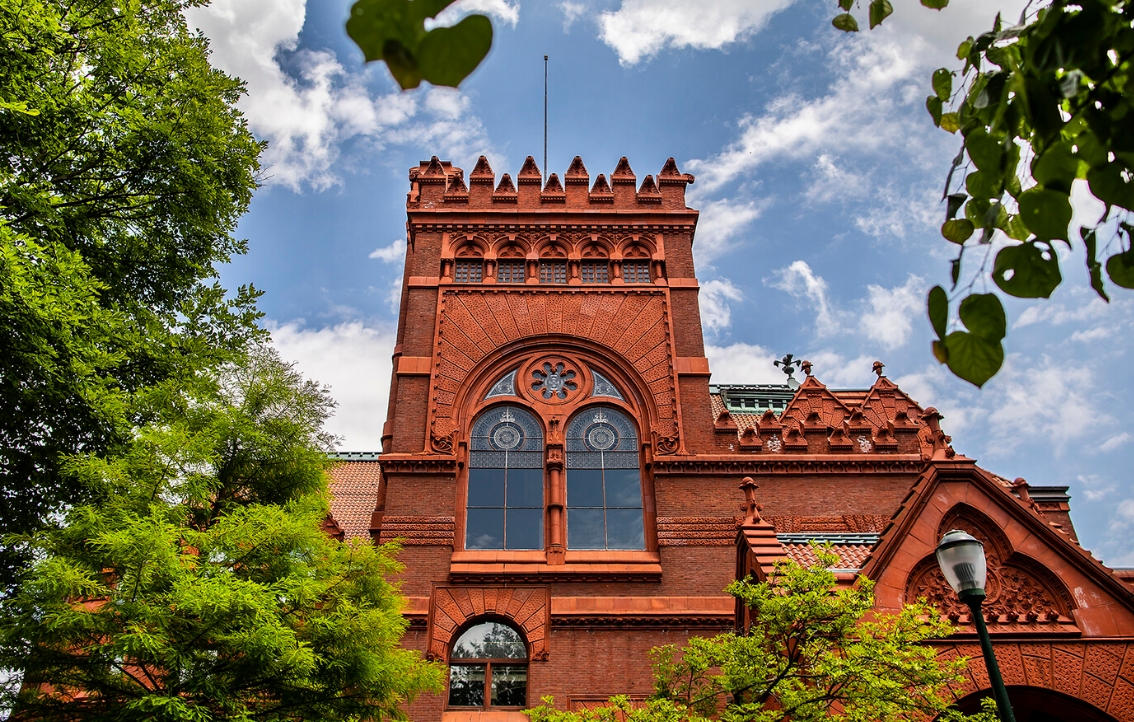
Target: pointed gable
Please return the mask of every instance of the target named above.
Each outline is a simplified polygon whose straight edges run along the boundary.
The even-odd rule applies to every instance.
[[[589,174],[580,156],[575,156],[572,161],[565,175],[565,180],[567,184],[577,183],[586,184],[589,182]]]
[[[527,156],[523,165],[516,178],[520,184],[531,183],[537,183],[542,184],[543,178],[540,169],[531,155]]]
[[[833,394],[815,376],[807,376],[780,417],[781,423],[786,423],[788,419],[813,425],[818,421],[825,427],[837,427],[842,425],[843,421],[851,415],[851,410]]]
[[[935,549],[939,538],[951,528],[963,529],[984,542],[989,566],[988,596],[984,608],[991,631],[1073,634],[1085,637],[1124,636],[1134,633],[1134,593],[1111,571],[1074,542],[1068,534],[965,457],[959,456],[933,459],[882,534],[861,571],[876,582],[876,607],[889,612],[923,596],[962,627],[970,623],[968,612],[945,582],[936,564]]]
[[[632,184],[636,182],[636,176],[632,170],[628,161],[627,157],[623,156],[620,159],[614,171],[611,175],[611,181],[616,184],[619,183],[628,183]]]
[[[478,160],[470,176],[470,182],[475,184],[483,182],[491,184],[495,184],[495,177],[492,169],[486,156],[480,155]]]

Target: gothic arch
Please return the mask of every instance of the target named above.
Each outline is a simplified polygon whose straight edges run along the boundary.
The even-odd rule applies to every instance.
[[[983,608],[987,620],[992,624],[1050,625],[1070,621],[1075,602],[1065,585],[1048,569],[1026,555],[1013,549],[1008,539],[996,524],[983,513],[966,504],[957,504],[942,517],[936,539],[952,528],[966,531],[984,543],[988,565],[987,595]],[[941,573],[934,554],[930,552],[915,565],[907,578],[904,598],[907,603],[923,597],[952,621],[969,618],[969,609],[958,600]]]
[[[993,641],[998,663],[1014,707],[1018,704],[1017,719],[1027,719],[1019,713],[1039,708],[1066,722],[1109,722],[1134,718],[1134,665],[1130,664],[1134,650],[1134,645],[1123,642],[1067,641]],[[961,687],[954,690],[961,711],[975,711],[981,697],[989,693],[988,676],[979,644],[974,641],[939,646],[939,658],[969,657]]]
[[[474,622],[498,619],[515,627],[520,631],[528,646],[530,661],[546,661],[549,656],[548,636],[550,616],[549,594],[546,587],[513,587],[505,588],[436,586],[433,592],[428,623],[428,646],[426,657],[431,660],[447,660],[449,648],[460,632]]]

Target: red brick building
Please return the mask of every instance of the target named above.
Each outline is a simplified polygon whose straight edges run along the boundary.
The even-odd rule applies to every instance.
[[[506,718],[546,695],[575,708],[599,703],[611,694],[647,695],[651,690],[649,648],[734,628],[738,610],[722,589],[738,574],[765,574],[778,558],[808,559],[810,539],[834,542],[846,584],[860,572],[877,581],[877,607],[888,610],[925,595],[961,626],[958,636],[941,642],[941,654],[974,656],[965,696],[988,686],[967,612],[946,589],[932,552],[944,530],[962,528],[984,541],[990,562],[988,620],[1020,722],[1134,719],[1134,597],[1125,582],[1076,544],[1065,487],[1032,487],[991,475],[951,449],[933,409],[923,409],[883,375],[867,390],[831,390],[810,374],[796,385],[712,386],[702,338],[692,252],[698,213],[685,204],[685,187],[694,181],[672,161],[640,182],[624,157],[611,175],[592,178],[578,157],[561,179],[543,176],[530,156],[516,178],[496,177],[483,156],[469,175],[436,157],[410,170],[406,261],[388,415],[380,454],[347,454],[334,473],[331,533],[402,541],[411,628],[404,643],[452,667],[447,693],[417,701],[409,711],[415,720]],[[746,476],[759,485],[749,505],[737,488]]]

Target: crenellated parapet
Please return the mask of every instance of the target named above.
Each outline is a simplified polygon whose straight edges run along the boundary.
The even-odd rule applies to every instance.
[[[657,175],[647,175],[639,182],[626,157],[622,157],[609,177],[600,173],[592,180],[581,158],[576,156],[561,180],[558,174],[552,172],[545,180],[533,157],[529,155],[514,180],[507,172],[497,179],[486,157],[481,155],[466,184],[463,170],[435,157],[410,170],[411,189],[407,204],[407,209],[500,210],[512,208],[518,211],[553,211],[576,210],[621,212],[632,211],[651,212],[688,209],[685,203],[685,187],[694,182],[694,175],[680,172],[674,159],[669,158]]]

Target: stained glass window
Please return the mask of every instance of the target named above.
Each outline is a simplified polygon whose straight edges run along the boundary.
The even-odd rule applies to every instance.
[[[649,264],[650,260],[627,260],[623,262],[623,279],[625,283],[651,283]]]
[[[524,283],[525,279],[525,260],[499,260],[497,268],[497,283]]]
[[[515,380],[517,369],[513,369],[494,383],[484,398],[491,398],[503,396],[515,396]]]
[[[483,279],[483,261],[480,259],[457,259],[455,267],[454,282],[459,283],[480,283]]]
[[[645,549],[643,510],[637,434],[629,417],[617,409],[593,407],[580,412],[567,425],[567,536],[569,549]]]
[[[593,369],[590,370],[593,380],[593,385],[592,396],[608,397],[623,400],[623,397],[615,385],[601,374]]]
[[[605,260],[597,261],[588,260],[582,262],[581,271],[581,279],[583,283],[609,283],[609,262]]]
[[[540,283],[553,284],[563,284],[567,283],[567,268],[566,261],[558,260],[544,260],[540,262]]]
[[[471,446],[469,467],[465,549],[493,549],[530,550],[543,548],[543,439],[540,425],[531,413],[521,407],[505,406],[485,411],[473,424],[470,440]]]
[[[527,657],[526,647],[518,632],[509,626],[498,622],[486,622],[476,625],[463,632],[453,646],[450,658],[449,707],[522,707],[526,705]]]

